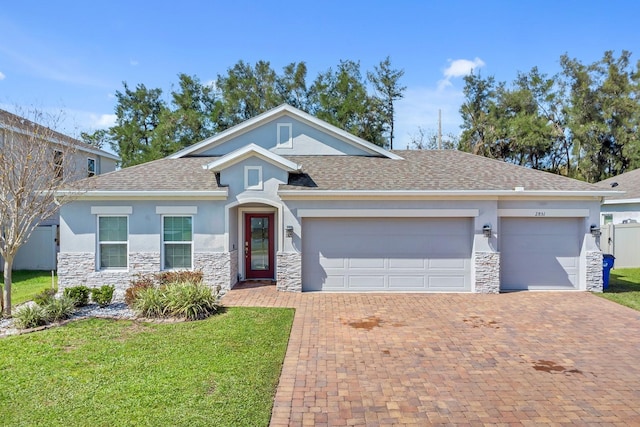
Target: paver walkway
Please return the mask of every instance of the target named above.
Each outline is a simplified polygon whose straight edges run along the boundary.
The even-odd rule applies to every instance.
[[[610,425],[640,425],[640,313],[587,293],[575,292],[525,292],[495,295],[463,294],[337,294],[276,292],[274,286],[244,286],[232,290],[222,300],[226,306],[263,306],[296,307],[296,315],[275,400],[271,426],[410,425],[539,425],[543,424]]]

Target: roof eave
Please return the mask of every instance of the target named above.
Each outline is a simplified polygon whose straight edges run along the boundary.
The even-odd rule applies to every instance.
[[[115,200],[158,199],[173,199],[226,200],[228,197],[228,189],[224,188],[219,190],[186,191],[174,190],[156,190],[152,191],[130,190],[91,190],[87,191],[77,190],[61,190],[56,192],[56,196],[61,197],[69,197],[79,200],[89,200],[102,199]]]
[[[536,190],[515,191],[513,190],[381,190],[377,191],[367,190],[279,190],[278,195],[283,199],[309,199],[318,198],[322,199],[333,198],[373,198],[378,199],[391,198],[395,199],[402,198],[435,198],[439,197],[454,198],[465,198],[488,197],[494,198],[503,197],[526,197],[530,198],[551,197],[592,198],[596,199],[609,195],[610,192],[590,191],[568,191]]]

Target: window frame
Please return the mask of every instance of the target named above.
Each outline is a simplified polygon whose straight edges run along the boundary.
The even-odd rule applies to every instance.
[[[163,214],[161,217],[161,227],[160,231],[161,247],[161,267],[162,271],[190,270],[194,270],[194,215],[182,214]],[[191,218],[191,241],[165,241],[165,222],[166,218]],[[166,262],[166,245],[190,245],[191,249],[190,263],[190,267],[167,267]]]
[[[98,214],[96,221],[96,241],[97,245],[96,252],[96,266],[98,271],[128,271],[129,269],[129,215],[105,214]],[[100,241],[100,218],[126,218],[126,240],[122,241]],[[124,245],[126,253],[125,254],[126,266],[122,267],[121,266],[115,267],[102,267],[101,261],[102,245]]]
[[[277,148],[293,148],[292,123],[277,123]],[[288,138],[285,142],[281,142],[282,138],[280,137],[282,136],[281,129],[286,127],[288,130]]]
[[[262,166],[244,166],[244,190],[263,190],[263,179]],[[250,185],[249,180],[249,171],[258,170],[258,183],[255,185]]]
[[[91,157],[87,157],[87,177],[92,177],[97,175],[97,162],[96,158]],[[90,169],[90,162],[93,162],[93,170]]]

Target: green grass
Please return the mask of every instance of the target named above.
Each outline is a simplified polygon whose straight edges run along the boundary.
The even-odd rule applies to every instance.
[[[34,296],[43,290],[51,287],[51,271],[39,271],[19,270],[17,271],[13,271],[12,278],[12,306],[23,303],[27,301],[32,300]],[[54,278],[54,282],[57,289],[57,274]],[[4,275],[0,274],[2,282],[4,279]]]
[[[25,335],[0,339],[0,420],[2,425],[93,426],[267,426],[293,319],[293,309],[253,308],[229,308],[223,313],[202,321],[171,324],[154,324],[96,319],[72,322],[65,326]]]
[[[634,309],[640,311],[640,268],[627,268],[611,270],[610,275],[609,288],[599,295],[610,300]]]

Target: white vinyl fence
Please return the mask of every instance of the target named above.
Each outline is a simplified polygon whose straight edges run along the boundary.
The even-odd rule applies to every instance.
[[[614,268],[625,268],[640,267],[640,223],[632,223],[628,224],[611,224],[603,225],[601,230],[600,247],[603,253],[613,254],[615,258]]]

